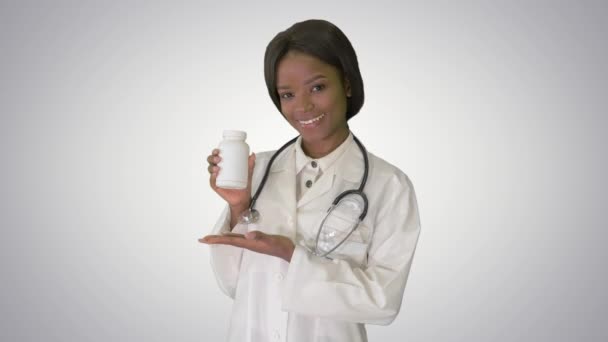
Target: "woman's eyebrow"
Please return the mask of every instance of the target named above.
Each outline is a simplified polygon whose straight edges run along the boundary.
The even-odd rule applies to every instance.
[[[317,74],[304,82],[303,84],[306,85],[315,81],[322,78],[326,78],[325,76],[321,74]],[[284,89],[288,89],[291,87],[284,85],[280,86],[277,86],[277,90]]]
[[[325,78],[325,76],[321,74],[319,74],[314,76],[308,80],[304,82],[305,85],[313,82],[321,78]]]

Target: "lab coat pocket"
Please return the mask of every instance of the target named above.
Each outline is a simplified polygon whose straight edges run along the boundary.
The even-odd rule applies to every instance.
[[[352,234],[329,256],[333,259],[339,259],[347,261],[353,265],[360,266],[364,264],[367,258],[367,253],[369,242],[369,227],[362,223],[352,232]]]
[[[327,239],[331,239],[334,244],[345,239],[349,241],[364,243],[369,242],[370,235],[369,230],[362,222],[360,223],[357,216],[349,215],[338,210],[333,210],[324,217],[320,224],[322,228],[321,233],[321,237]]]

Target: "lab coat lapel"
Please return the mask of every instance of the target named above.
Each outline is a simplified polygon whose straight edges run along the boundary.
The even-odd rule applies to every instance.
[[[339,193],[359,183],[364,171],[364,163],[359,149],[353,140],[350,145],[344,153],[325,173],[312,188],[307,191],[297,203],[297,209],[322,196],[335,186],[341,187],[333,191]]]
[[[334,181],[335,173],[335,167],[333,166],[325,172],[325,173],[301,198],[297,203],[297,209],[316,199],[324,194],[331,189]]]
[[[270,172],[271,179],[268,180],[266,187],[262,193],[266,192],[265,195],[273,198],[273,202],[280,204],[280,212],[270,213],[266,214],[271,216],[282,221],[278,223],[281,230],[273,233],[283,235],[291,238],[295,241],[296,225],[296,194],[295,157],[295,147],[292,145],[279,155],[272,165]]]

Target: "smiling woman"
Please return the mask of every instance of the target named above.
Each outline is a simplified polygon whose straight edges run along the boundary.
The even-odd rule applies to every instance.
[[[299,135],[276,152],[264,152],[250,155],[248,185],[245,190],[221,189],[216,183],[221,157],[216,149],[208,157],[211,187],[228,203],[210,235],[198,240],[211,246],[211,263],[220,288],[234,300],[229,341],[353,341],[368,341],[364,324],[390,324],[398,314],[420,230],[419,217],[415,193],[410,179],[399,169],[369,152],[349,129],[348,120],[358,113],[364,102],[363,83],[354,49],[345,35],[334,25],[324,20],[310,20],[298,23],[276,35],[266,49],[264,69],[267,89],[277,108]],[[238,220],[242,212],[262,211],[256,222]]]

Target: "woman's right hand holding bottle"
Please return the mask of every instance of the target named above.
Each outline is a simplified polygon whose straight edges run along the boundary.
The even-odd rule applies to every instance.
[[[248,163],[248,176],[247,187],[244,189],[229,189],[221,188],[216,185],[216,180],[221,168],[217,165],[221,160],[219,153],[219,149],[213,149],[211,155],[207,156],[208,170],[210,174],[210,185],[213,190],[229,204],[231,213],[231,218],[230,227],[231,229],[238,223],[241,213],[249,208],[251,197],[251,190],[252,176],[255,163],[255,154],[253,153],[249,156]]]

